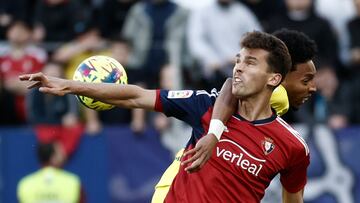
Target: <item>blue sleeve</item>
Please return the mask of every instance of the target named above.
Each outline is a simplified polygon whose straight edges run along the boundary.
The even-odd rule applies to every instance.
[[[214,105],[218,93],[214,88],[210,93],[206,91],[202,90],[194,91],[196,90],[182,90],[178,91],[168,90],[158,90],[157,98],[155,108],[155,110],[162,112],[169,117],[174,117],[185,122],[194,127],[200,125],[202,116]]]

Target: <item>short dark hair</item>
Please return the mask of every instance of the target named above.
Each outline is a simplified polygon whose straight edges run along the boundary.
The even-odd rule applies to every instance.
[[[284,42],[287,47],[291,57],[292,62],[292,66],[289,72],[297,70],[296,69],[296,65],[302,63],[304,63],[308,61],[313,60],[317,52],[317,48],[316,43],[305,34],[302,32],[296,31],[294,30],[283,29],[276,31],[272,34]]]
[[[37,155],[39,160],[41,164],[46,164],[50,163],[51,157],[54,155],[55,151],[54,144],[50,143],[47,144],[39,143],[37,147]]]
[[[284,79],[291,67],[291,58],[287,48],[285,44],[281,40],[270,34],[258,31],[247,32],[241,42],[241,48],[258,49],[262,49],[268,52],[267,62],[269,66],[271,72],[278,73],[282,74],[282,80]]]

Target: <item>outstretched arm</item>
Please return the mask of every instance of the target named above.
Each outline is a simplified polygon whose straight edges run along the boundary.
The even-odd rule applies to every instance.
[[[19,79],[23,81],[33,81],[33,83],[27,87],[29,88],[40,87],[39,91],[46,93],[62,96],[66,94],[72,94],[81,95],[93,98],[103,102],[111,104],[124,108],[141,108],[150,110],[154,109],[156,97],[156,90],[147,90],[135,85],[123,85],[107,83],[87,83],[47,76],[42,73],[36,73],[34,74],[27,74],[19,76]]]
[[[190,173],[200,170],[207,161],[211,156],[213,149],[218,141],[225,128],[224,123],[226,123],[235,111],[237,106],[237,100],[232,94],[232,79],[228,78],[223,85],[220,94],[215,103],[214,108],[212,113],[212,117],[208,134],[199,140],[194,148],[184,153],[184,156],[194,154],[192,157],[186,160],[181,164],[185,165],[190,163],[192,164],[184,169]]]

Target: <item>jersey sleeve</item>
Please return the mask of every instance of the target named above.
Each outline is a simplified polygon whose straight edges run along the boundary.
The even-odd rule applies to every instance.
[[[309,165],[310,161],[310,159],[309,154],[306,154],[302,148],[301,152],[297,153],[300,155],[293,157],[295,158],[288,163],[294,163],[280,173],[281,175],[280,180],[283,186],[288,192],[293,193],[297,192],[304,188],[306,184],[307,180],[307,169]]]
[[[171,90],[157,90],[157,93],[155,107],[155,111],[162,112],[169,117],[174,117],[187,123],[192,126],[200,124],[202,115],[209,110],[208,109],[212,107],[218,94],[216,90],[214,90],[210,93],[203,90],[197,90],[199,91],[191,90],[181,90],[177,91]]]

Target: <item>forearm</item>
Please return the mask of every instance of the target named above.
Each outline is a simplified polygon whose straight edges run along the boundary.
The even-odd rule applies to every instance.
[[[67,85],[68,93],[73,94],[80,95],[93,98],[103,102],[115,105],[124,108],[141,108],[150,110],[154,110],[156,94],[155,90],[146,90],[138,86],[134,85],[123,85],[107,83],[86,83],[74,81],[69,80]]]
[[[285,203],[301,203],[305,202],[303,200],[303,194],[304,190],[303,189],[295,193],[293,193],[287,192],[285,188],[283,188],[282,197],[282,202]]]
[[[221,90],[220,94],[216,100],[212,114],[212,119],[218,119],[222,121],[225,124],[234,113],[236,110],[237,104],[237,100],[232,94],[232,79],[228,78],[225,82]]]
[[[221,90],[220,94],[215,103],[214,108],[212,114],[212,118],[210,122],[208,134],[213,134],[219,141],[220,139],[222,134],[225,129],[225,125],[231,116],[235,111],[237,103],[236,101],[237,101],[235,97],[233,97],[232,92],[232,79],[227,79],[224,84]]]

